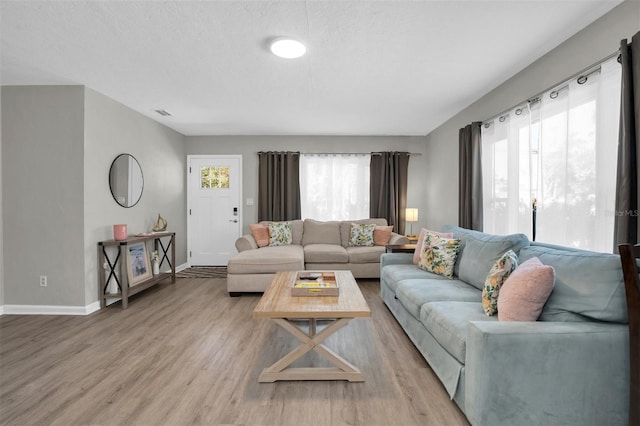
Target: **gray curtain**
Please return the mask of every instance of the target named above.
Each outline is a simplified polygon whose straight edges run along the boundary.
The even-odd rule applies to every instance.
[[[386,218],[389,224],[394,226],[394,232],[404,235],[405,227],[405,214],[408,177],[408,165],[410,156],[408,152],[377,152],[371,154],[370,171],[370,218]]]
[[[481,152],[481,122],[474,122],[459,130],[459,207],[458,220],[459,226],[464,228],[481,231],[483,230],[483,210],[482,187]]]
[[[299,168],[300,152],[258,152],[259,165],[258,176],[258,221],[280,221],[301,219],[300,185],[299,180]]]
[[[632,37],[632,44],[627,44],[626,38],[621,41],[619,61],[622,66],[621,108],[616,191],[616,210],[614,230],[614,252],[617,252],[617,245],[623,243],[638,244],[640,240],[638,221],[639,179],[637,169],[639,162],[638,137],[640,133],[640,31]]]

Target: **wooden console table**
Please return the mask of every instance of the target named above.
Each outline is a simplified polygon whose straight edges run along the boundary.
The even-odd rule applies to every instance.
[[[106,298],[121,298],[123,310],[127,308],[129,297],[152,286],[165,279],[171,277],[171,282],[175,284],[175,232],[163,232],[142,236],[134,236],[121,241],[111,240],[98,242],[98,294],[101,308],[106,307]],[[160,271],[165,263],[169,266],[169,272],[161,272],[144,281],[133,286],[129,286],[127,258],[127,247],[132,244],[144,242],[145,244],[149,241],[153,241],[154,250],[158,251]],[[119,291],[114,293],[107,290],[112,279],[115,280]],[[117,247],[118,249],[115,255],[115,259],[111,259],[107,252],[107,247]],[[119,267],[120,277],[116,274]],[[163,242],[163,238],[168,241]]]

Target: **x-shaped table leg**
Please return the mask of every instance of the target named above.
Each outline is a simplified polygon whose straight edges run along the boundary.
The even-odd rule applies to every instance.
[[[273,382],[277,380],[347,380],[351,382],[364,382],[364,377],[359,369],[333,351],[320,343],[348,323],[353,318],[341,318],[336,320],[317,334],[315,332],[315,319],[310,319],[310,333],[306,333],[290,321],[282,318],[274,318],[275,322],[298,339],[302,344],[290,352],[278,361],[269,367],[264,369],[259,378],[259,382]],[[292,363],[311,350],[316,352],[337,367],[288,368]]]

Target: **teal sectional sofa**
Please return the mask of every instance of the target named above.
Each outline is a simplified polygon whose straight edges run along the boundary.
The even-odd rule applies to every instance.
[[[627,423],[629,386],[629,351],[627,317],[623,278],[619,256],[530,242],[524,234],[497,236],[447,225],[442,232],[449,232],[462,241],[452,280],[422,270],[412,263],[412,253],[384,253],[381,258],[381,297],[472,425],[622,425]],[[482,309],[481,290],[486,276],[494,262],[510,248],[517,253],[521,262],[534,257],[555,268],[555,287],[536,322],[518,322],[498,321],[497,316],[487,316]]]

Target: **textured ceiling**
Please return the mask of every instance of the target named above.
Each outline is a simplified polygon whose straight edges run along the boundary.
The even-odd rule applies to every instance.
[[[621,0],[513,1],[42,1],[0,1],[1,85],[85,85],[186,135],[275,134],[348,135],[424,135],[614,7]],[[307,44],[308,54],[300,59],[281,59],[268,52],[268,40],[280,36],[293,36]],[[169,111],[172,117],[163,117],[154,112],[157,108]]]

